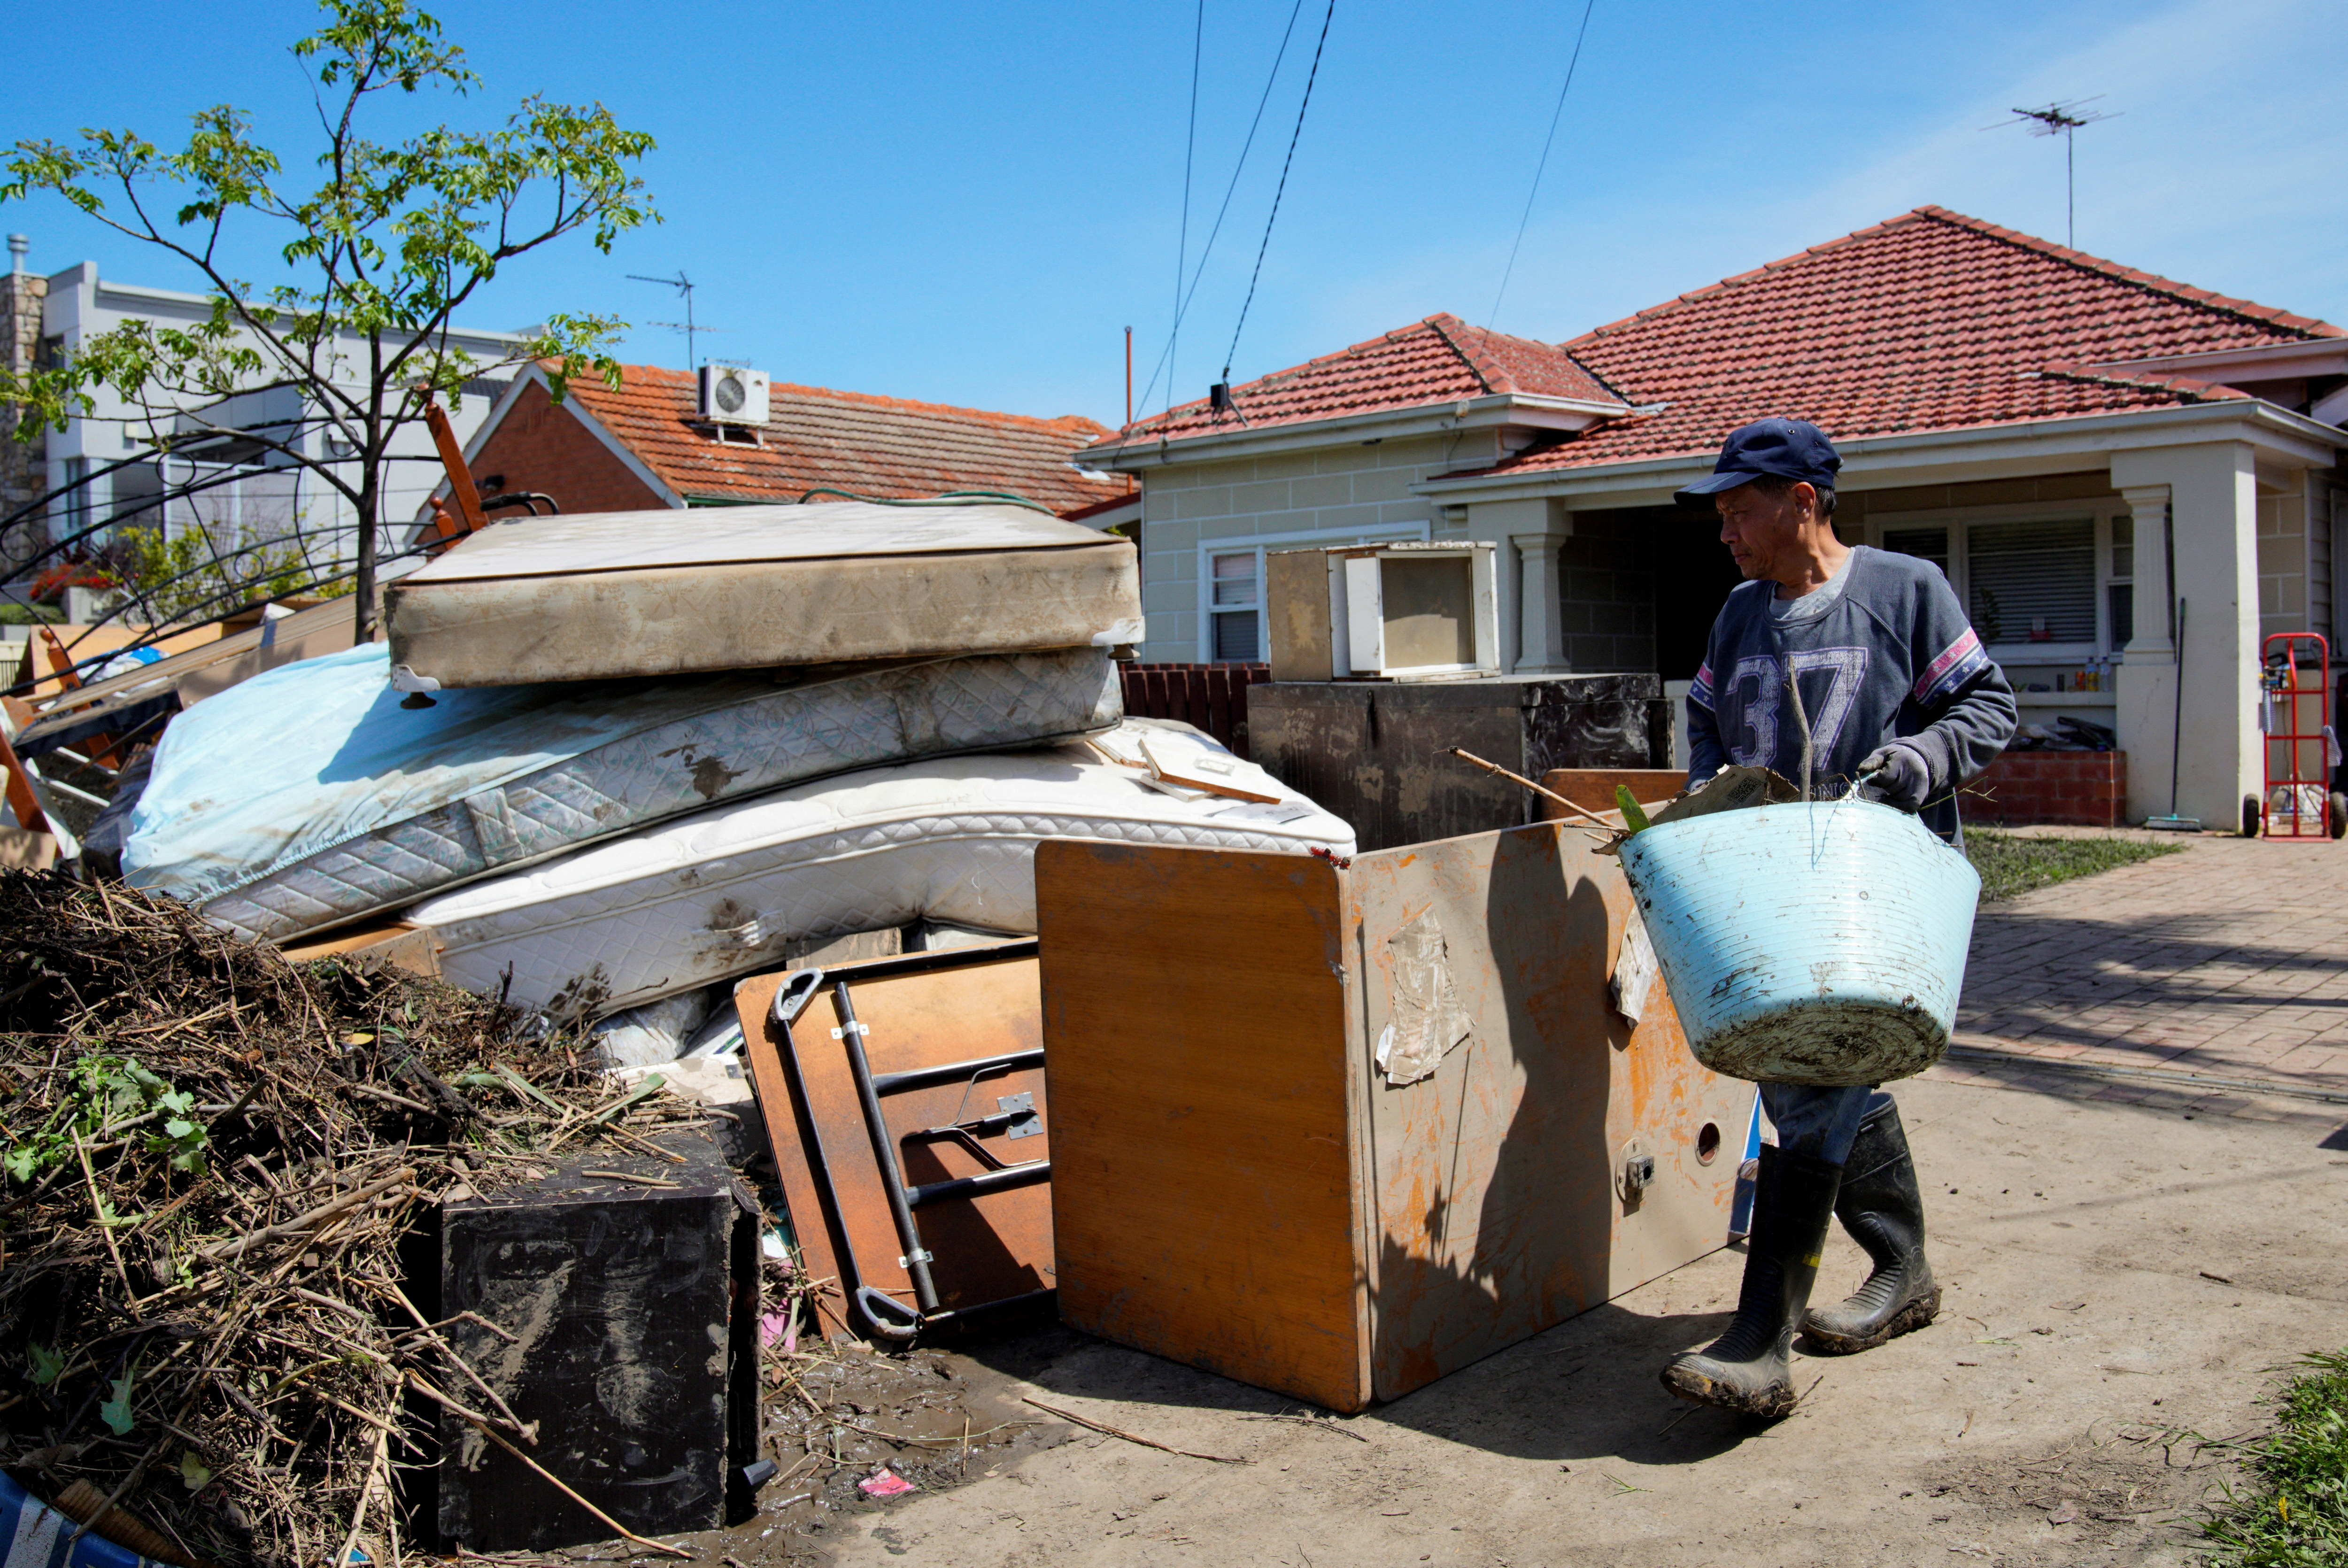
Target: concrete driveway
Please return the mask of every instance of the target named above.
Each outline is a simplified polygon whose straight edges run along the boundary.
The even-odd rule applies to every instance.
[[[1800,1377],[1818,1384],[1796,1416],[1771,1428],[1676,1403],[1654,1381],[1663,1359],[1716,1333],[1731,1307],[1743,1260],[1726,1250],[1334,1431],[1259,1418],[1299,1409],[1261,1391],[1061,1330],[978,1346],[971,1374],[1009,1408],[1028,1395],[1169,1446],[1247,1460],[1238,1465],[1179,1457],[1073,1427],[1062,1445],[950,1491],[835,1513],[809,1543],[838,1563],[1092,1564],[1875,1564],[1941,1562],[2187,1563],[2197,1550],[2196,1505],[2233,1472],[2192,1437],[2231,1438],[2256,1429],[2272,1369],[2304,1349],[2348,1343],[2348,1252],[2335,1243],[2348,1215],[2347,1150],[2322,1148],[2336,1122],[2286,1104],[2254,1120],[1993,1086],[1920,1081],[1901,1093],[1930,1196],[1945,1311],[1931,1328],[1856,1358],[1800,1358]],[[1838,1234],[1821,1284],[1846,1289],[1864,1274],[1863,1255]]]
[[[2348,965],[2335,951],[2348,849],[2201,838],[2180,854],[1989,906],[1978,925],[1957,1057],[1899,1090],[1923,1173],[1945,1309],[1932,1327],[1857,1358],[1800,1358],[1808,1397],[1795,1417],[1769,1428],[1674,1402],[1654,1381],[1663,1359],[1717,1333],[1733,1305],[1743,1257],[1727,1249],[1416,1394],[1328,1429],[1288,1419],[1299,1408],[1252,1388],[1056,1328],[1014,1336],[953,1357],[989,1403],[1033,1416],[1030,1396],[1158,1442],[1246,1462],[1183,1458],[1076,1427],[1056,1426],[1062,1442],[952,1491],[832,1512],[804,1545],[841,1564],[1509,1564],[2187,1563],[2198,1557],[2199,1506],[2236,1475],[2218,1440],[2258,1430],[2277,1369],[2303,1351],[2348,1342]],[[1830,1243],[1819,1294],[1840,1293],[1864,1274],[1864,1256],[1838,1232]]]

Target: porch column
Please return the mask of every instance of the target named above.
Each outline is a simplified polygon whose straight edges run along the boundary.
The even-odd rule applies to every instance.
[[[1563,535],[1543,531],[1509,535],[1519,559],[1519,580],[1522,586],[1519,655],[1514,667],[1519,674],[1561,674],[1570,669],[1563,650],[1562,609],[1558,555]]]
[[[2122,652],[2127,665],[2168,665],[2175,662],[2172,631],[2175,600],[2169,585],[2168,542],[2170,490],[2167,483],[2129,486],[2120,491],[2128,503],[2133,517],[2133,634]]]
[[[2131,819],[2168,812],[2172,757],[2178,764],[2178,810],[2216,830],[2239,825],[2242,796],[2259,792],[2262,775],[2257,721],[2256,676],[2260,609],[2256,556],[2256,480],[2252,449],[2243,443],[2221,442],[2116,453],[2110,460],[2114,486],[2128,500],[2136,520],[2135,630],[2118,673],[2117,724],[2128,763],[2128,811]],[[2184,601],[2182,647],[2170,638],[2171,600]]]
[[[1469,503],[1466,537],[1495,545],[1496,616],[1502,671],[1529,674],[1560,673],[1569,668],[1561,651],[1561,611],[1556,545],[1570,534],[1570,520],[1560,506],[1544,497]]]

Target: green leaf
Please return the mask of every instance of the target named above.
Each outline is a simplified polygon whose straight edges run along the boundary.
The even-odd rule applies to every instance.
[[[179,1468],[183,1485],[191,1492],[200,1491],[212,1480],[214,1472],[204,1464],[197,1453],[191,1449],[182,1451]]]
[[[20,1183],[28,1183],[41,1166],[45,1163],[38,1150],[30,1142],[11,1145],[0,1158],[0,1167],[4,1167],[8,1177]]]
[[[28,1340],[26,1347],[32,1368],[32,1379],[36,1385],[45,1387],[54,1384],[65,1370],[67,1357],[61,1352]]]
[[[1651,820],[1625,785],[1618,784],[1615,788],[1617,804],[1631,832],[1634,834],[1649,828]]]
[[[99,1405],[98,1411],[101,1418],[117,1436],[128,1436],[134,1424],[131,1405],[132,1389],[137,1368],[134,1365],[110,1384],[112,1398]]]

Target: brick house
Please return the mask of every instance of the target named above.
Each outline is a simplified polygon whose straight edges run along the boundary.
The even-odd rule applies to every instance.
[[[632,365],[616,390],[593,377],[575,378],[558,405],[541,369],[521,373],[466,446],[467,460],[485,492],[533,491],[551,497],[566,513],[793,501],[819,488],[891,499],[914,499],[956,490],[1012,492],[1103,528],[1121,523],[1139,510],[1130,482],[1076,466],[1069,454],[1108,429],[1081,416],[1041,418],[785,384],[769,387],[769,418],[763,427],[718,426],[699,418],[695,376],[682,371]]]
[[[1670,492],[1709,469],[1726,431],[1766,413],[1808,418],[1832,433],[1845,459],[1837,524],[1845,541],[1923,555],[1941,564],[2024,696],[2024,722],[2051,727],[2065,715],[2116,729],[2127,764],[2070,764],[2124,791],[2129,818],[2168,810],[2178,599],[2188,601],[2180,775],[2182,810],[2223,825],[2261,781],[2255,671],[2263,633],[2348,630],[2348,593],[2334,594],[2332,556],[2348,412],[2348,331],[2177,283],[1931,206],[1694,292],[1556,346],[1491,333],[1442,315],[1230,390],[1228,413],[1203,399],[1137,422],[1084,450],[1083,461],[1139,479],[1148,660],[1245,659],[1262,645],[1262,555],[1267,548],[1406,538],[1492,540],[1500,554],[1504,665],[1516,671],[1654,672],[1677,684],[1694,676],[1713,616],[1736,576],[1708,515],[1674,509]]]

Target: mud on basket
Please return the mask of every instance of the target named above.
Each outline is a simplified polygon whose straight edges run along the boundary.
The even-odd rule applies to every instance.
[[[1824,1087],[1869,1085],[1922,1072],[1948,1047],[1981,881],[1966,858],[1903,811],[1849,798],[1838,801],[1773,803],[1660,822],[1624,840],[1619,851],[1664,979],[1696,1057],[1715,1071],[1748,1080]]]

